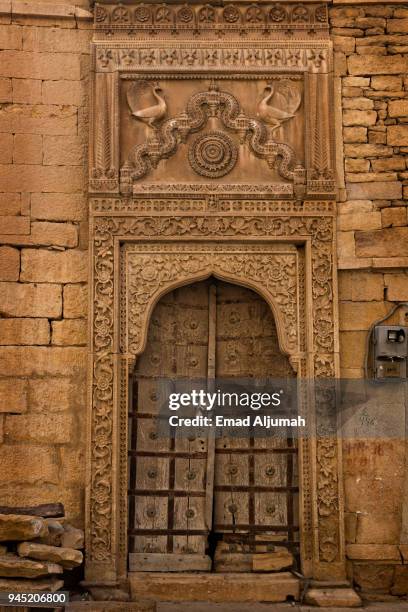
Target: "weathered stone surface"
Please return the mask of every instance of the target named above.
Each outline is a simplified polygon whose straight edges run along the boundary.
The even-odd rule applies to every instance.
[[[347,200],[349,201],[338,203],[338,214],[351,214],[365,212],[372,212],[374,208],[372,200]]]
[[[346,546],[346,554],[349,559],[371,561],[369,560],[394,561],[401,564],[401,559],[398,547],[399,546],[386,544],[350,544]]]
[[[5,319],[0,319],[0,336],[2,345],[45,345],[49,344],[50,338],[50,334],[49,323],[47,319],[13,318],[7,318]]]
[[[82,346],[86,345],[87,339],[87,324],[85,320],[67,319],[69,320],[57,321],[52,322],[52,344],[60,346]]]
[[[63,314],[64,318],[83,318],[87,316],[88,304],[88,297],[87,288],[85,285],[73,284],[68,284],[64,286],[63,297]]]
[[[374,55],[367,55],[361,56],[357,55],[353,55],[348,57],[348,67],[350,75],[360,75],[364,76],[371,75],[384,75],[403,74],[408,71],[408,58],[400,55],[381,57]]]
[[[352,87],[369,87],[370,85],[370,78],[366,77],[343,77],[342,82],[343,86]]]
[[[365,564],[353,563],[353,578],[356,585],[360,588],[385,592],[389,591],[393,581],[394,567],[393,565],[386,565],[381,564],[377,565],[371,564]]]
[[[388,113],[390,117],[401,117],[408,116],[408,100],[404,99],[398,100],[390,100],[388,107]]]
[[[0,579],[0,592],[22,592],[39,591],[54,592],[60,589],[64,586],[64,581],[56,578],[37,579],[33,580],[25,579]]]
[[[49,546],[61,546],[61,539],[64,532],[64,526],[56,519],[46,519],[46,523],[48,528],[49,534],[41,538],[37,538],[33,541],[41,544],[45,544]]]
[[[35,412],[42,412],[55,413],[77,408],[84,405],[86,399],[80,385],[78,385],[78,378],[74,375],[71,377],[63,377],[59,376],[55,378],[49,376],[43,380],[36,378],[29,381],[28,388],[28,392],[30,411]],[[85,378],[85,371],[83,371],[80,381]]]
[[[387,144],[395,146],[408,146],[408,125],[389,125],[387,132]]]
[[[340,300],[350,300],[358,302],[369,301],[382,301],[384,292],[384,282],[382,274],[360,271],[342,271],[339,275],[339,294]]]
[[[379,229],[382,227],[381,222],[381,212],[363,212],[359,213],[357,212],[353,214],[341,214],[338,218],[338,224],[337,226],[340,231],[367,230]]]
[[[85,197],[81,194],[51,193],[33,193],[31,196],[31,215],[33,219],[53,221],[80,221],[85,219],[87,215],[87,206]]]
[[[14,163],[21,164],[41,164],[43,155],[42,140],[42,135],[38,134],[17,134],[14,136],[13,159]]]
[[[403,596],[408,594],[408,566],[396,566],[394,572],[394,577],[393,584],[391,590],[391,594],[399,596]]]
[[[38,488],[41,483],[45,482],[56,485],[59,483],[59,469],[57,451],[46,446],[36,445],[10,445],[5,443],[0,446],[0,482],[2,485],[6,484],[11,487],[13,496],[10,500],[15,503],[16,499],[16,488],[12,484],[25,485],[35,485],[36,489],[36,493],[34,497],[35,501],[38,501]],[[32,539],[45,536],[48,531],[39,529],[32,534]],[[29,530],[21,534],[20,540],[28,539]],[[6,502],[6,496],[3,494],[2,502]],[[5,532],[6,538],[10,536]],[[26,469],[29,464],[30,470]]]
[[[357,526],[357,513],[346,512],[344,516],[345,518],[345,537],[346,543],[354,543],[356,538]]]
[[[367,143],[367,127],[343,127],[343,139],[345,143]]]
[[[364,361],[366,332],[362,331],[343,331],[340,335],[340,348],[342,359],[341,358],[342,367],[347,368],[358,368],[363,366]]]
[[[353,331],[368,330],[374,321],[385,315],[390,308],[385,302],[340,302],[340,330]]]
[[[23,249],[21,255],[21,270],[20,279],[24,281],[60,283],[69,283],[82,282],[87,280],[87,253],[80,251],[53,252],[41,249],[35,250],[27,249]]]
[[[39,245],[48,246],[75,247],[78,243],[78,233],[75,225],[68,223],[37,222],[33,222],[31,226],[31,237],[34,243]]]
[[[375,125],[377,119],[377,115],[376,111],[372,110],[345,110],[343,113],[343,125],[348,126],[370,126]]]
[[[355,172],[369,172],[370,165],[370,161],[368,160],[357,158],[346,158],[345,163],[345,169],[346,173]]]
[[[376,172],[380,172],[392,170],[405,170],[406,165],[405,162],[405,158],[401,157],[394,156],[389,158],[375,159],[371,160],[371,165],[375,173]]]
[[[349,231],[347,232],[337,232],[337,253],[339,258],[346,258],[355,256],[355,250],[354,231]]]
[[[390,147],[374,144],[346,144],[344,148],[346,157],[367,158],[386,157],[392,156],[394,150]]]
[[[397,76],[390,76],[383,75],[379,76],[373,76],[371,79],[371,88],[376,90],[393,91],[398,91],[402,89],[402,81],[401,77]]]
[[[294,557],[285,547],[275,547],[274,551],[270,553],[266,553],[254,554],[252,557],[252,571],[279,571],[291,567],[294,562]]]
[[[387,287],[387,298],[392,301],[408,301],[408,275],[403,273],[398,273],[394,274],[385,274],[384,279],[385,286]]]
[[[28,559],[24,559],[16,555],[8,554],[0,557],[0,577],[29,578],[43,577],[52,574],[59,574],[63,571],[62,566],[52,563],[53,564],[39,562]]]
[[[398,544],[400,533],[400,514],[390,512],[385,515],[380,511],[376,513],[359,513],[358,518],[356,538],[356,543],[361,544]]]
[[[26,235],[30,233],[30,221],[29,217],[25,216],[0,216],[0,234],[19,234]]]
[[[346,175],[346,183],[353,183],[374,182],[392,182],[397,181],[397,173],[388,173],[384,172],[378,173],[371,172],[365,173],[355,173],[355,174],[347,172]]]
[[[43,537],[49,532],[46,524],[42,518],[28,515],[10,515],[0,514],[0,541],[4,541],[15,540],[20,541],[33,539],[37,537]]]
[[[30,79],[55,79],[80,80],[81,76],[80,57],[75,54],[66,53],[62,54],[58,53],[44,53],[34,54],[29,52],[5,50],[1,52],[1,64],[0,75],[4,77],[8,77]]]
[[[41,80],[29,79],[12,79],[13,102],[23,104],[41,104]]]
[[[382,227],[394,227],[403,226],[407,225],[407,207],[389,207],[381,210],[381,217]]]
[[[29,442],[27,441],[46,443],[61,444],[70,442],[74,434],[74,425],[72,415],[65,413],[50,414],[40,413],[27,413],[23,415],[7,415],[5,420],[4,429],[4,436],[6,440],[13,442]]]
[[[87,89],[83,81],[48,80],[43,81],[42,92],[42,100],[43,104],[47,105],[51,104],[70,105],[82,106],[86,99]]]
[[[40,317],[57,318],[61,316],[62,310],[62,292],[60,286],[53,284],[47,284],[43,283],[38,285],[32,284],[22,284],[9,282],[1,284],[0,299],[0,312],[5,315],[13,317]]]
[[[395,182],[390,181],[386,182],[358,183],[349,183],[347,186],[347,192],[349,199],[400,199],[402,196],[402,186],[400,182],[396,181]]]
[[[340,607],[353,608],[360,607],[362,603],[361,599],[353,589],[349,588],[331,588],[323,589],[311,588],[306,592],[305,603],[309,605],[314,605],[320,607]]]
[[[44,141],[43,145],[44,149],[44,156],[43,161],[44,165],[83,165],[85,161],[85,154],[86,152],[84,140],[76,135],[71,136],[44,136]]]
[[[84,548],[84,534],[83,530],[76,528],[69,524],[64,524],[64,531],[61,538],[61,546],[77,550],[80,550]]]
[[[2,246],[0,249],[0,281],[17,281],[19,277],[20,267],[20,253],[17,249],[7,246]]]
[[[72,569],[82,564],[83,558],[82,553],[78,550],[62,547],[49,546],[42,544],[31,542],[24,542],[18,545],[17,549],[19,557],[28,557],[43,561],[48,561],[59,564],[66,569]]]
[[[63,517],[65,513],[63,504],[59,503],[50,503],[48,504],[41,504],[34,506],[0,506],[0,514],[20,514],[41,517],[41,518],[52,517]]]
[[[17,413],[25,412],[27,408],[27,383],[25,380],[13,378],[2,378],[0,381],[0,413],[8,412]]]
[[[368,257],[372,256],[377,257],[408,256],[408,227],[397,227],[365,232],[355,232],[356,250],[357,256]]]
[[[21,211],[21,194],[17,193],[0,193],[0,216],[6,216],[19,215]]]

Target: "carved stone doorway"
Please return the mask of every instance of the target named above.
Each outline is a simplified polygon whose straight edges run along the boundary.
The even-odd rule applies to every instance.
[[[256,292],[246,288],[212,278],[171,291],[160,299],[151,316],[145,351],[137,359],[134,377],[129,446],[129,571],[252,571],[254,554],[276,550],[276,558],[284,546],[294,553],[299,571],[299,502],[297,441],[286,428],[283,437],[236,436],[227,435],[214,439],[205,430],[189,436],[164,437],[160,432],[160,416],[161,408],[177,379],[201,382],[209,377],[239,381],[294,378],[296,375],[287,357],[280,351],[276,327],[270,307]]]

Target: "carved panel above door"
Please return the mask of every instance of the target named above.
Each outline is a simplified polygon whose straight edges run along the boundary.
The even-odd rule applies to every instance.
[[[334,162],[332,134],[331,97],[332,56],[328,30],[326,5],[319,3],[229,4],[223,7],[210,5],[102,4],[96,6],[94,50],[94,118],[91,145],[90,187],[92,192],[132,194],[173,192],[184,193],[257,193],[279,198],[334,197]]]

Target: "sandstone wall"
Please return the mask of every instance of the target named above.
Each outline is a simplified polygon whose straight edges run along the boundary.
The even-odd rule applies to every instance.
[[[350,6],[334,6],[330,9],[332,34],[335,52],[338,135],[343,135],[343,151],[339,150],[339,175],[344,174],[345,183],[341,193],[338,221],[339,292],[340,302],[340,343],[342,376],[346,378],[362,378],[367,333],[371,325],[387,313],[397,301],[408,301],[408,231],[407,222],[408,188],[408,11],[407,5],[377,4],[364,5],[354,4]],[[403,439],[406,407],[402,397],[394,398],[390,392],[389,415],[400,420],[401,440],[369,440],[349,439],[344,441],[344,463],[347,551],[355,583],[365,590],[400,595],[408,591],[408,565],[403,565],[406,539],[406,445]],[[408,324],[407,309],[401,308],[388,323]]]
[[[84,464],[86,409],[87,243],[88,239],[86,187],[87,101],[89,73],[90,16],[84,9],[58,4],[13,1],[0,3],[0,128],[2,145],[0,149],[0,342],[0,444],[0,497],[4,505],[27,505],[59,501],[65,503],[67,515],[78,524],[83,524]]]

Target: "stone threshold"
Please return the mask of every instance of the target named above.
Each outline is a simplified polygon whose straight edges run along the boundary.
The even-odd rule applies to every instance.
[[[132,601],[143,600],[163,601],[194,602],[204,601],[209,602],[283,602],[289,599],[299,600],[301,587],[300,580],[288,572],[281,572],[274,574],[234,573],[179,573],[165,574],[158,572],[133,572],[128,574]]]

